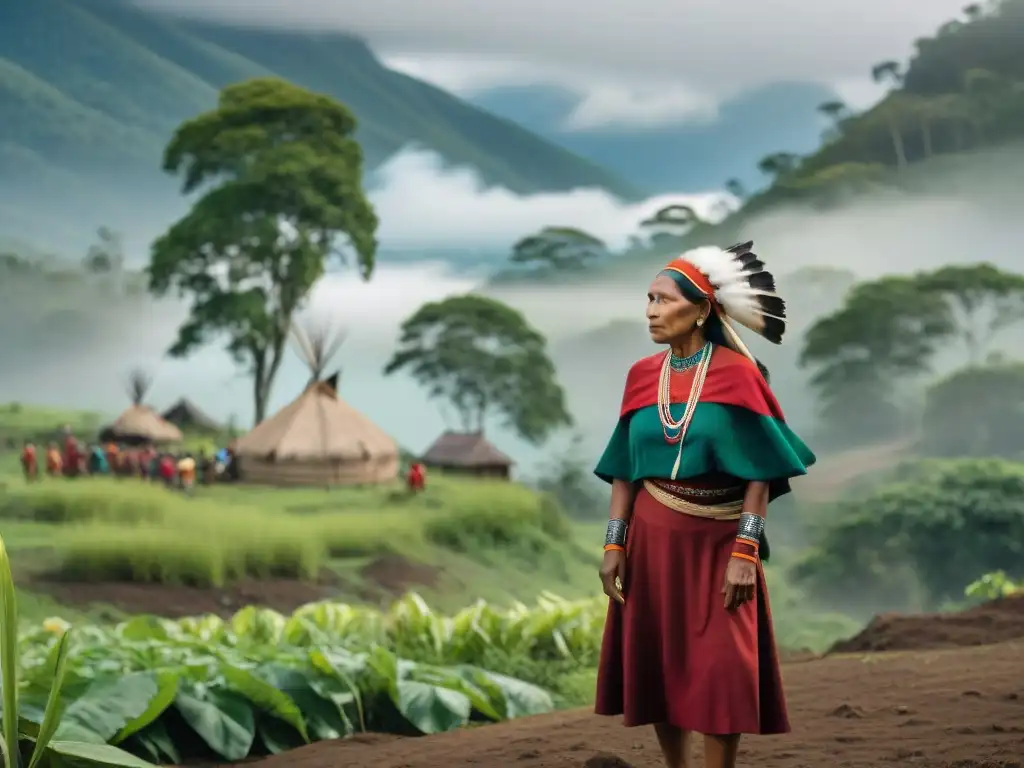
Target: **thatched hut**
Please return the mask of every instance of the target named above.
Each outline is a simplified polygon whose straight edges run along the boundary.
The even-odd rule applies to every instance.
[[[429,468],[433,468],[448,472],[491,478],[509,479],[514,461],[488,441],[481,431],[465,433],[446,431],[430,447],[422,457],[423,463]]]
[[[316,331],[296,326],[293,331],[295,347],[311,372],[310,383],[294,401],[258,425],[236,442],[235,450],[242,482],[282,486],[305,485],[329,486],[381,483],[395,480],[399,471],[399,449],[395,441],[368,418],[340,398],[338,392],[340,372],[323,381],[324,369],[339,348],[343,337],[323,329]]]
[[[100,431],[100,440],[134,445],[147,444],[168,444],[182,442],[183,435],[180,429],[163,418],[154,410],[143,402],[151,384],[151,378],[141,371],[135,371],[129,376],[128,392],[131,398],[131,405],[111,424]]]
[[[213,433],[223,432],[223,427],[199,408],[193,402],[186,398],[182,398],[162,414],[162,418],[183,430],[192,430]]]

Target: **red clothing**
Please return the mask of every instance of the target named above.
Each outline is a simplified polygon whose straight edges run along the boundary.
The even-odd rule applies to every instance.
[[[778,734],[790,731],[763,572],[759,566],[757,597],[732,612],[724,608],[721,589],[736,537],[737,522],[701,518],[668,509],[642,488],[637,495],[627,541],[627,569],[624,606],[610,602],[601,653],[595,711],[600,715],[624,715],[624,725],[635,726],[666,722],[682,729],[707,734]]]
[[[407,477],[407,485],[410,491],[420,491],[424,489],[425,485],[425,468],[422,464],[414,463],[410,467]]]
[[[176,468],[174,460],[168,456],[164,456],[159,463],[159,467],[160,477],[168,483],[174,479]]]
[[[34,477],[38,471],[38,462],[36,448],[33,446],[25,446],[22,453],[21,460],[24,472],[27,477]]]

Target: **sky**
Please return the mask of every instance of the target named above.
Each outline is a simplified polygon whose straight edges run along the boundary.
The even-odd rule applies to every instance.
[[[350,32],[363,36],[387,63],[463,95],[504,85],[545,84],[564,86],[581,96],[567,127],[577,130],[594,130],[630,124],[641,127],[711,119],[720,102],[759,85],[788,80],[814,80],[832,86],[855,107],[867,106],[880,92],[870,84],[869,67],[885,59],[905,59],[913,52],[913,41],[960,14],[966,0],[682,0],[376,0],[367,2],[327,0],[137,0],[141,4],[251,25]]]

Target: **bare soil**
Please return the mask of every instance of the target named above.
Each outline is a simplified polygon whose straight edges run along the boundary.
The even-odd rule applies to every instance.
[[[852,638],[836,643],[829,652],[835,653],[904,650],[918,650],[976,646],[1024,637],[1024,594],[999,600],[960,613],[914,615],[884,614],[873,619],[865,629]]]
[[[127,613],[150,613],[170,618],[211,614],[227,617],[249,604],[271,608],[287,613],[302,605],[332,596],[337,592],[326,574],[320,583],[289,580],[245,580],[220,589],[212,589],[153,584],[110,582],[68,582],[34,579],[29,582],[28,588],[35,592],[47,594],[62,604],[83,607],[97,606],[108,607]]]
[[[955,616],[879,617],[862,633],[841,646],[850,650],[890,648],[889,652],[847,653],[784,663],[784,675],[794,732],[785,736],[745,738],[742,764],[777,768],[1024,768],[1024,598],[999,601]],[[420,738],[367,735],[344,741],[324,742],[256,762],[256,768],[449,768],[463,765],[484,768],[659,768],[663,765],[651,728],[621,729],[617,719],[600,718],[583,709]]]
[[[212,613],[226,617],[247,605],[263,606],[287,613],[307,603],[329,598],[356,600],[393,598],[419,587],[436,585],[440,571],[428,565],[412,562],[393,554],[385,554],[370,562],[360,570],[360,584],[346,587],[332,571],[324,570],[316,582],[279,579],[263,580],[247,579],[218,590],[170,585],[111,582],[69,582],[57,580],[30,571],[19,573],[19,583],[25,583],[31,590],[50,595],[62,604],[79,607],[98,606],[108,607],[127,613],[153,613],[171,618]]]
[[[839,656],[785,665],[785,673],[794,732],[785,736],[747,738],[743,746],[743,764],[769,768],[1024,768],[1024,643],[1014,642],[966,649]],[[454,766],[549,768],[572,766],[595,768],[661,768],[659,750],[650,728],[623,729],[615,719],[598,718],[587,711],[576,710],[421,738],[374,737],[321,743],[256,762],[257,768],[450,768]]]

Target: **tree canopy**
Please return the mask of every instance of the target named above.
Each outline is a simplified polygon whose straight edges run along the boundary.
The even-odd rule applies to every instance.
[[[875,611],[936,609],[946,600],[961,600],[965,586],[986,573],[1002,569],[1012,578],[1024,577],[1024,560],[1021,556],[1024,539],[1024,465],[996,460],[931,461],[894,469],[894,478],[856,499],[830,509],[825,524],[819,527],[813,550],[792,570],[796,580],[821,599],[842,602],[843,607]]]
[[[974,456],[978,457],[993,456],[1024,459],[1024,363],[997,363],[963,368],[934,384],[926,392],[919,449],[925,455],[941,457]]]
[[[557,430],[572,423],[554,366],[548,356],[544,337],[527,323],[522,314],[498,301],[474,293],[423,305],[402,324],[398,347],[385,368],[386,376],[404,370],[427,390],[430,397],[444,402],[454,408],[465,431],[482,430],[489,417],[501,417],[507,426],[528,442],[539,444]]]
[[[217,338],[226,338],[228,351],[253,377],[256,422],[263,420],[272,385],[282,361],[294,311],[300,308],[332,257],[344,263],[353,257],[363,279],[370,279],[375,259],[377,218],[362,189],[362,151],[354,137],[356,122],[349,110],[338,101],[277,79],[255,79],[224,88],[216,108],[180,125],[164,153],[164,171],[182,177],[182,194],[202,193],[189,212],[154,243],[148,270],[150,291],[159,296],[173,292],[190,302],[190,313],[169,353],[182,358]]]
[[[510,259],[513,264],[543,267],[558,270],[567,270],[580,269],[586,262],[602,257],[608,253],[607,247],[602,240],[580,229],[569,227],[547,227],[537,233],[523,238],[514,245]]]

